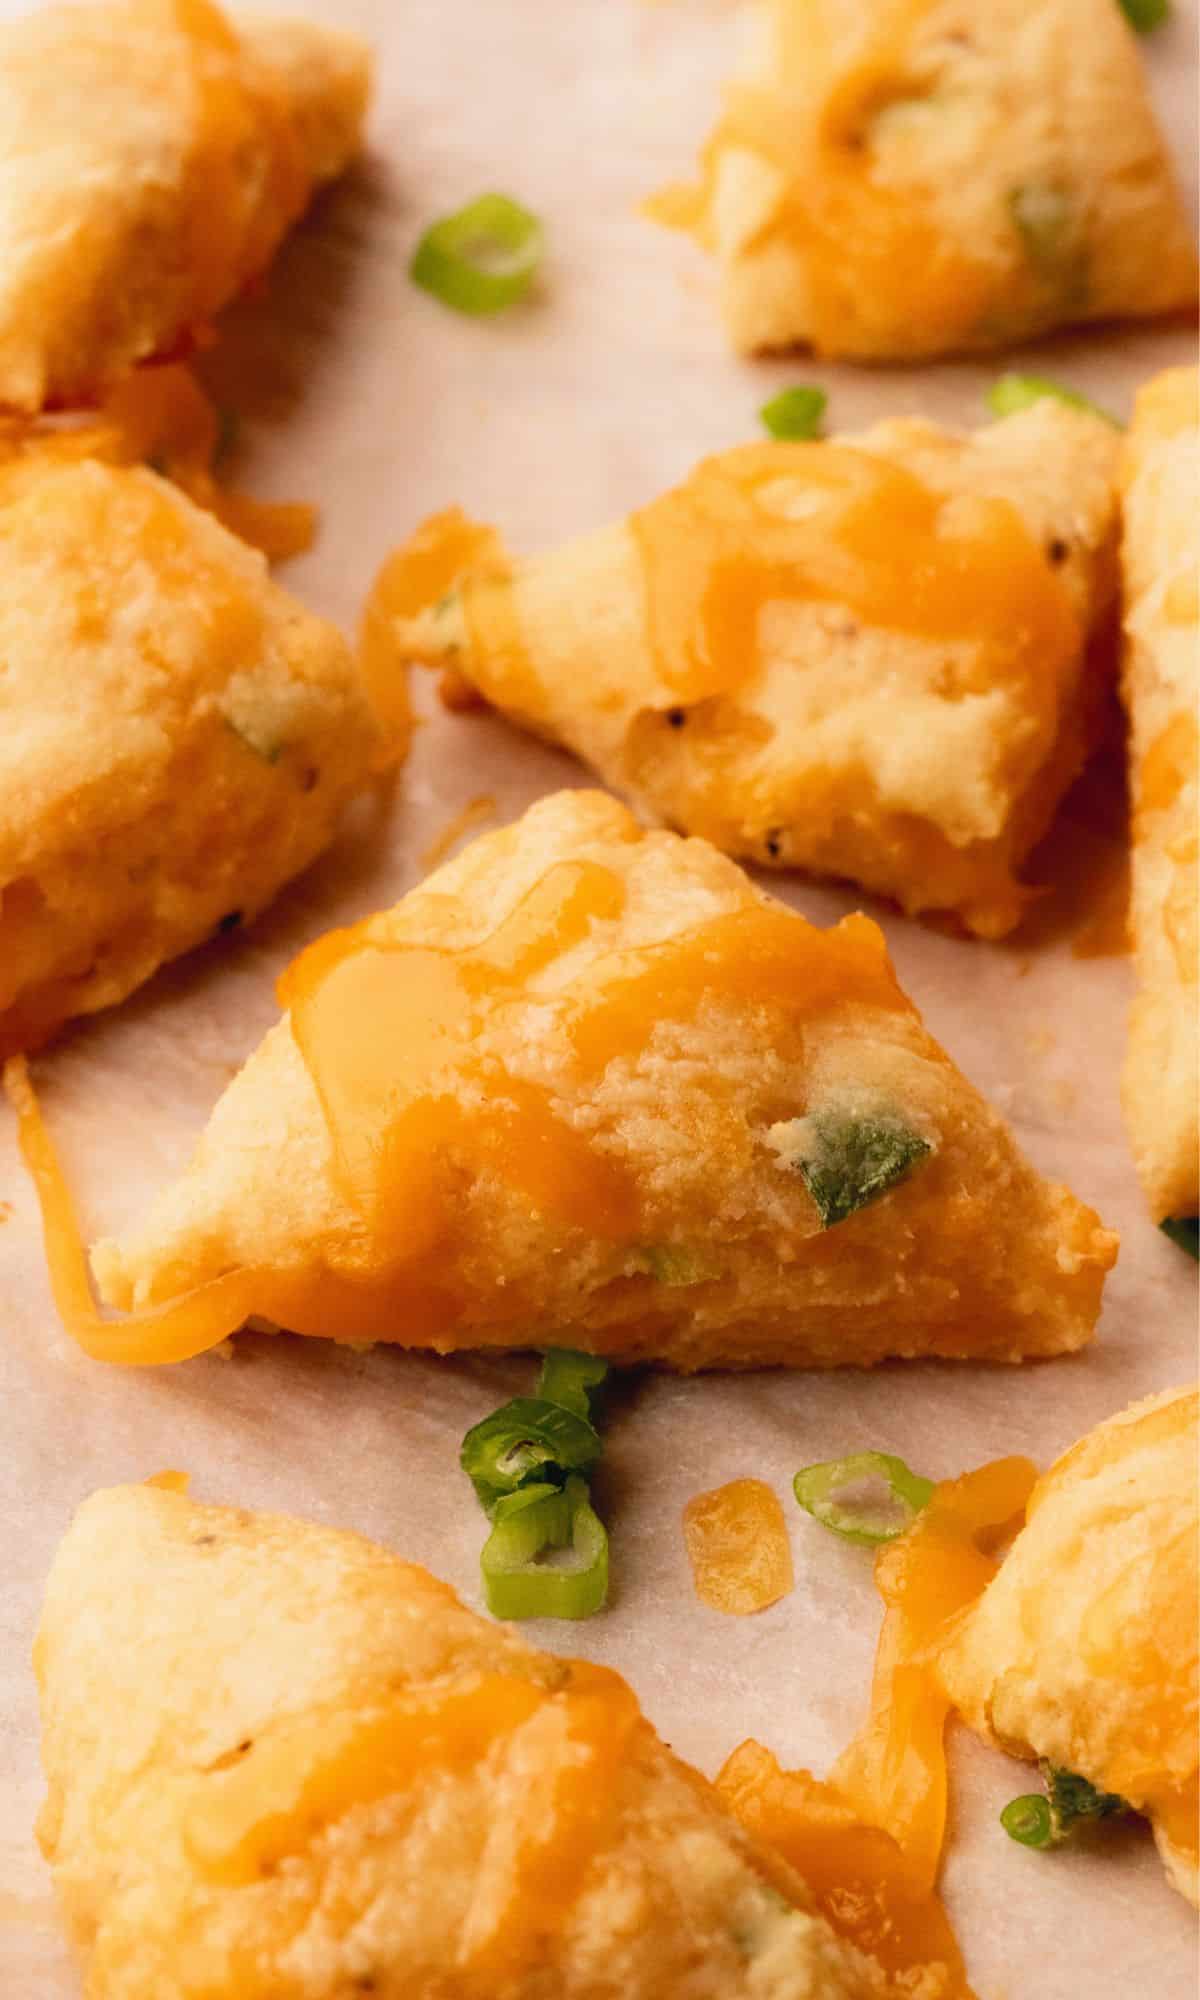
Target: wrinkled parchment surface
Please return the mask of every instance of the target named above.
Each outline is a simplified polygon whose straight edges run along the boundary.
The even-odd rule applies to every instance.
[[[350,622],[382,555],[428,511],[456,500],[500,524],[517,550],[593,526],[652,495],[704,452],[756,436],[756,407],[787,381],[822,380],[840,428],[901,411],[974,422],[993,363],[875,374],[795,362],[752,366],[726,353],[716,318],[713,271],[691,246],[636,219],[637,197],[689,168],[736,34],[735,10],[714,0],[311,0],[313,10],[363,27],[381,52],[370,157],[290,244],[266,298],[233,313],[207,373],[245,416],[239,475],[256,492],[321,501],[320,543],[286,578],[319,609]],[[631,1382],[616,1399],[598,1495],[612,1532],[615,1587],[607,1616],[534,1635],[622,1668],[665,1737],[708,1772],[747,1733],[822,1773],[860,1717],[878,1620],[868,1558],[824,1535],[792,1506],[788,1482],[799,1464],[863,1446],[891,1448],[936,1477],[1018,1449],[1045,1460],[1127,1400],[1195,1373],[1195,1270],[1145,1219],[1119,1120],[1116,1083],[1131,979],[1123,959],[1073,957],[1062,897],[1004,947],[944,938],[879,909],[903,979],[964,1069],[1006,1111],[1039,1166],[1070,1181],[1124,1237],[1098,1340],[1087,1355],[1014,1372],[908,1364],[871,1374]],[[183,1466],[200,1496],[284,1509],[362,1530],[435,1569],[475,1602],[483,1520],[455,1463],[460,1433],[502,1397],[532,1383],[530,1361],[446,1362],[384,1350],[358,1357],[315,1341],[244,1337],[235,1354],[160,1372],[112,1372],[80,1356],[56,1323],[45,1283],[35,1212],[5,1111],[0,1122],[0,1389],[5,1568],[0,1661],[0,1992],[14,2000],[68,2000],[78,1992],[29,1831],[40,1793],[29,1646],[46,1565],[74,1506],[92,1487]],[[73,1032],[36,1069],[92,1234],[114,1231],[183,1163],[215,1097],[275,1014],[272,978],[305,940],[394,899],[419,876],[427,845],[469,799],[490,792],[501,818],[582,774],[568,758],[522,740],[499,719],[436,714],[422,686],[428,718],[394,802],[361,822],[254,930],[169,969],[116,1015]],[[1092,1850],[1040,1858],[1007,1842],[995,1817],[1027,1773],[958,1731],[953,1742],[953,1832],[945,1888],[981,2000],[1182,2000],[1196,1992],[1193,1917],[1165,1883],[1145,1833],[1112,1829]],[[546,217],[551,245],[541,302],[493,323],[458,320],[411,287],[405,263],[422,223],[492,186],[517,194]],[[679,1525],[689,1495],[743,1473],[767,1478],[786,1501],[798,1579],[792,1595],[756,1620],[726,1620],[693,1599]],[[1191,348],[1178,326],[1056,341],[1013,361],[1063,375],[1124,413],[1137,381]],[[1194,0],[1176,0],[1176,20],[1146,50],[1186,173],[1194,156]],[[821,922],[857,905],[853,894],[797,882],[784,893]],[[1074,857],[1078,824],[1058,841]]]

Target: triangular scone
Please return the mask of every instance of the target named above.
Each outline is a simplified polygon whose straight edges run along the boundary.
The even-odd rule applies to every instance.
[[[1012,343],[1063,324],[1157,314],[1187,306],[1196,299],[1196,259],[1189,225],[1150,102],[1134,36],[1114,0],[779,0],[760,0],[746,81],[729,89],[725,115],[708,146],[704,188],[656,197],[649,212],[695,230],[720,259],[723,313],[733,345],[745,352],[807,343],[824,354],[876,361],[921,358]]]
[[[93,1265],[108,1304],[152,1308],[200,1285],[209,1290],[127,1327],[72,1322],[94,1354],[132,1361],[167,1359],[213,1344],[253,1313],[306,1333],[437,1348],[565,1345],[680,1367],[867,1363],[898,1354],[1010,1359],[1077,1348],[1089,1339],[1116,1239],[1064,1189],[1044,1183],[932,1038],[897,985],[879,929],[859,915],[824,933],[761,893],[708,843],[645,832],[607,795],[567,792],[540,801],[516,824],[479,839],[391,910],[314,944],[280,982],[289,1010],[224,1093],[188,1169],[139,1230],[96,1248]]]
[[[347,799],[364,781],[381,741],[345,639],[271,581],[264,559],[148,469],[63,461],[33,445],[0,468],[0,1054],[36,1045],[67,1018],[118,1002],[167,959],[253,916],[329,842]]]
[[[1110,679],[1106,640],[1116,591],[1116,431],[1097,416],[1046,398],[1027,411],[968,435],[914,420],[891,421],[833,443],[761,443],[704,460],[682,485],[607,529],[511,567],[469,543],[464,584],[447,596],[465,540],[460,519],[441,517],[418,535],[408,571],[403,550],[384,577],[398,611],[391,622],[399,655],[450,666],[511,716],[572,749],[643,808],[742,857],[851,878],[915,911],[947,909],[984,937],[1010,930],[1030,897],[1016,873],[1090,749]]]
[[[90,400],[136,362],[186,347],[218,310],[262,272],[318,185],[340,172],[359,147],[369,82],[368,52],[355,37],[305,21],[247,19],[233,25],[210,0],[84,0],[50,6],[0,29],[0,404],[27,411]]]
[[[360,1537],[282,1517],[194,1503],[176,1491],[126,1486],[95,1494],[78,1512],[50,1573],[36,1650],[48,1795],[38,1827],[70,1929],[87,1965],[88,2000],[138,2000],[167,1993],[228,2000],[578,2000],[882,2000],[892,1990],[876,1965],[828,1929],[801,1877],[751,1840],[699,1775],[674,1757],[643,1718],[625,1681],[609,1670],[539,1652],[468,1611],[444,1584]]]
[[[1156,1218],[1194,1216],[1200,1206],[1200,959],[1196,916],[1200,897],[1197,851],[1200,811],[1200,595],[1197,502],[1200,491],[1200,416],[1197,371],[1184,367],[1160,376],[1140,393],[1126,450],[1124,488],[1125,649],[1123,687],[1131,724],[1134,822],[1132,914],[1140,992],[1132,1013],[1122,1096],[1140,1177]]]
[[[996,1575],[939,1658],[938,1672],[947,1693],[967,1722],[1009,1751],[1045,1759],[1147,1813],[1170,1877],[1183,1894],[1198,1902],[1198,1711],[1197,1642],[1200,1631],[1197,1394],[1176,1390],[1134,1405],[1094,1431],[1061,1458],[1035,1488],[1022,1529]]]

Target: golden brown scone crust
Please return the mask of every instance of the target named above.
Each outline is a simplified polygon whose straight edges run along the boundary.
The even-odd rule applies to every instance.
[[[356,37],[303,21],[227,22],[210,0],[84,0],[48,6],[0,29],[0,404],[24,411],[91,401],[139,360],[181,350],[267,263],[318,185],[341,171],[360,144],[369,83],[368,53]]]
[[[1010,1359],[1074,1349],[1088,1340],[1117,1242],[1067,1190],[1044,1182],[1020,1155],[1007,1128],[960,1075],[894,985],[879,931],[861,916],[825,934],[787,915],[796,968],[786,1008],[772,991],[648,1013],[636,1052],[581,1074],[569,1032],[577,1013],[648,946],[688,937],[713,919],[762,909],[763,898],[738,867],[704,842],[641,829],[610,796],[570,791],[542,799],[515,824],[480,838],[370,925],[371,937],[459,950],[489,938],[556,865],[598,865],[623,883],[624,909],[526,981],[517,1001],[492,1015],[436,1086],[469,1114],[526,1082],[549,1092],[555,1115],[585,1137],[596,1161],[626,1170],[639,1193],[632,1238],[568,1225],[465,1141],[429,1155],[424,1200],[447,1174],[455,1192],[429,1272],[457,1301],[419,1323],[418,1306],[381,1308],[370,1336],[435,1347],[567,1345],[680,1367],[870,1363],[889,1355],[935,1354]],[[162,1195],[142,1228],[96,1246],[92,1261],[105,1301],[120,1307],[155,1305],[232,1269],[268,1267],[277,1273],[362,1272],[376,1241],[339,1182],[321,1102],[286,1015],[222,1096],[185,1175]],[[883,1196],[826,1229],[787,1148],[793,1120],[827,1115],[896,1117],[932,1150]],[[850,965],[887,988],[881,1003],[842,988]],[[806,994],[834,962],[836,999],[810,1007]],[[335,1313],[297,1330],[355,1337]]]
[[[0,1053],[35,1045],[67,1018],[118,1002],[165,960],[253,916],[328,843],[346,800],[364,781],[378,738],[346,641],[271,581],[264,560],[152,471],[91,462],[42,464],[34,451],[0,470],[0,961]]]
[[[1172,1882],[1193,1901],[1198,1897],[1196,1803],[1198,1748],[1197,1645],[1198,1475],[1196,1390],[1173,1390],[1134,1405],[1089,1434],[1053,1466],[1033,1492],[1024,1529],[939,1665],[947,1691],[966,1721],[1009,1751],[1042,1757],[1147,1812]]]
[[[1125,642],[1123,689],[1130,720],[1134,821],[1132,915],[1139,993],[1132,1010],[1122,1098],[1139,1174],[1155,1217],[1195,1215],[1200,1207],[1200,988],[1198,837],[1200,814],[1200,537],[1197,533],[1197,500],[1200,493],[1200,415],[1197,370],[1183,367],[1160,375],[1139,394],[1124,459]]]
[[[705,1785],[638,1719],[624,1757],[582,1766],[578,1779],[610,1796],[581,1878],[543,1896],[543,1924],[525,1944],[502,1921],[524,1842],[558,1828],[581,1755],[563,1704],[574,1669],[468,1612],[445,1585],[359,1537],[277,1516],[199,1505],[174,1492],[130,1486],[94,1494],[78,1513],[51,1570],[36,1650],[48,1795],[38,1828],[72,1936],[86,1963],[89,2000],[309,2000],[643,2000],[883,2000],[883,1975],[826,1927],[798,1876],[758,1851]],[[403,1695],[470,1689],[485,1674],[559,1694],[459,1770],[418,1755],[408,1780],[367,1801],[356,1791],[287,1844],[282,1858],[242,1882],[215,1881],[195,1831],[230,1766],[268,1763],[279,1740],[300,1741],[293,1769],[317,1763],[332,1731],[370,1719]],[[494,1930],[501,1939],[485,1972],[465,1964]]]
[[[749,74],[734,90],[709,152],[707,185],[693,221],[720,259],[724,318],[734,347],[753,352],[809,343],[823,353],[870,361],[910,360],[1013,343],[1062,324],[1159,314],[1188,306],[1196,297],[1196,259],[1189,226],[1147,91],[1135,38],[1117,5],[1102,0],[906,0],[763,0]]]
[[[976,504],[1006,503],[1047,568],[1046,588],[1060,593],[1075,631],[1056,659],[1039,649],[1034,673],[1019,654],[997,661],[994,636],[966,593],[955,634],[905,629],[905,606],[864,612],[854,602],[761,589],[744,626],[753,665],[736,686],[684,705],[667,672],[663,646],[681,638],[685,615],[670,605],[669,549],[649,568],[638,516],[515,566],[511,580],[484,585],[392,626],[400,655],[452,667],[513,719],[570,748],[645,811],[757,863],[851,878],[909,911],[951,911],[976,934],[997,937],[1013,927],[1030,898],[1017,874],[1091,747],[1112,671],[1108,647],[1117,580],[1116,431],[1098,417],[1045,398],[1030,410],[970,434],[902,418],[833,442],[900,470],[951,503],[945,520],[970,523]],[[826,505],[821,447],[776,444],[755,450],[755,466],[779,458],[778,506]],[[711,471],[743,464],[737,451],[701,466],[679,490],[678,568],[686,573],[697,510],[713,510]],[[970,557],[986,591],[994,545],[983,534]],[[749,558],[769,523],[748,521],[739,551]],[[878,570],[888,559],[888,519],[879,520]],[[669,607],[652,627],[655,598]],[[1014,604],[1027,587],[1013,578]]]

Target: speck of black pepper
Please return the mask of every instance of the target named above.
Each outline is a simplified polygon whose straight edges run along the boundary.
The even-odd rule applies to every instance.
[[[782,853],[781,841],[778,833],[773,831],[767,834],[765,842],[767,854],[773,859],[778,859]]]
[[[670,728],[677,729],[684,727],[687,718],[685,709],[678,707],[673,707],[665,712],[665,719]]]
[[[1047,544],[1046,553],[1049,562],[1054,566],[1059,566],[1067,560],[1069,553],[1069,544],[1061,538],[1055,537]]]
[[[239,909],[234,909],[221,917],[217,925],[217,933],[225,934],[237,928],[243,922],[243,912]]]
[[[317,785],[320,773],[316,766],[306,766],[299,775],[300,790],[305,793],[311,792]]]
[[[217,1539],[215,1534],[211,1533],[203,1533],[193,1538],[193,1546],[207,1546],[214,1545]]]

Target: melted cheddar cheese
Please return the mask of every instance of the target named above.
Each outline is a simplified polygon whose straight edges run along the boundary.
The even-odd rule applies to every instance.
[[[1018,873],[1098,734],[1112,657],[1103,647],[1116,585],[1116,433],[1097,416],[1046,403],[970,438],[913,421],[884,424],[854,440],[746,445],[702,461],[684,482],[605,530],[523,562],[510,561],[487,531],[453,513],[432,518],[389,562],[379,586],[377,636],[391,632],[393,675],[408,658],[442,671],[455,709],[465,685],[539,733],[563,743],[656,816],[766,865],[848,876],[916,911],[953,911],[978,935],[1010,930],[1034,894]]]

